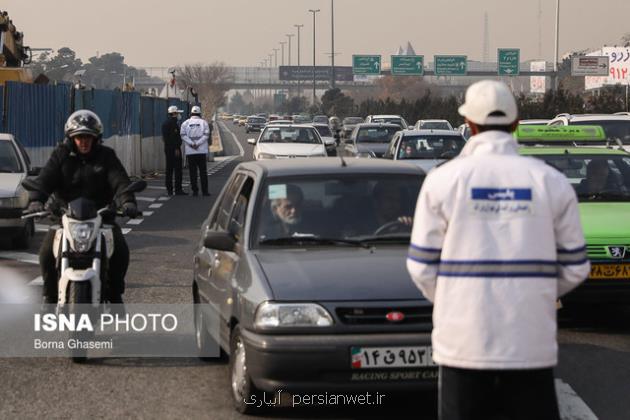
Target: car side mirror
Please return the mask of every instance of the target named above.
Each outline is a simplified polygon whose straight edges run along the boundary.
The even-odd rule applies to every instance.
[[[247,141],[249,144],[254,145],[256,144],[256,139],[254,138],[249,138]]]
[[[42,168],[40,167],[33,167],[28,170],[28,176],[38,176],[40,173]]]
[[[234,252],[236,247],[236,240],[233,235],[228,232],[223,231],[212,230],[208,229],[204,237],[204,247],[215,250],[222,251]]]

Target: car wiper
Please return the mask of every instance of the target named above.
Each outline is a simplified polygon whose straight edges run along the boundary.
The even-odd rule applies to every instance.
[[[299,235],[295,236],[264,239],[258,242],[261,245],[280,245],[303,244],[334,245],[345,245],[361,247],[367,249],[371,247],[361,240],[356,240],[337,238],[327,238],[312,236]]]
[[[407,234],[399,234],[397,235],[387,235],[369,236],[363,237],[358,241],[365,244],[374,243],[401,243],[399,242],[409,243],[410,241],[411,235]]]

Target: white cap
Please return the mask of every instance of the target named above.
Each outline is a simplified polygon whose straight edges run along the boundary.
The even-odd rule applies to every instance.
[[[201,108],[198,106],[193,106],[191,110],[191,114],[199,114],[200,116],[201,112]]]
[[[518,116],[516,101],[511,91],[505,83],[491,80],[485,80],[473,84],[468,89],[465,96],[465,103],[458,110],[460,115],[464,116],[468,120],[479,125],[509,125],[515,122]]]
[[[168,114],[177,113],[182,113],[183,111],[178,109],[177,106],[169,106],[168,109]]]

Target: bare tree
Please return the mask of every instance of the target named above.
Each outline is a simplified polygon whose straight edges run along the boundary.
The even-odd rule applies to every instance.
[[[629,32],[625,34],[624,34],[621,39],[621,43],[622,43],[624,47],[629,47],[630,45],[630,32]]]
[[[216,62],[209,65],[197,64],[191,65],[187,65],[177,68],[177,73],[178,84],[185,89],[193,88],[197,92],[205,118],[209,118],[215,113],[218,108],[226,103],[226,94],[231,89],[232,77],[228,69],[223,63]]]

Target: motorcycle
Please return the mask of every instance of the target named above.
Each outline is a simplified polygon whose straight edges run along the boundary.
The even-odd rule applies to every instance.
[[[38,218],[49,218],[55,222],[61,218],[61,225],[55,224],[50,227],[55,233],[53,245],[53,254],[55,258],[58,278],[58,296],[56,308],[57,313],[79,314],[88,313],[91,319],[95,318],[108,302],[108,294],[103,286],[107,284],[108,263],[114,251],[113,226],[105,223],[104,220],[111,220],[124,214],[114,208],[112,204],[97,210],[94,201],[80,197],[68,203],[66,207],[51,209],[52,205],[45,211],[23,215],[21,219]],[[121,194],[142,192],[147,186],[146,181],[134,181]],[[75,349],[72,354],[73,362],[85,362],[87,350]],[[26,179],[21,183],[27,191],[39,191],[39,186],[34,180]],[[94,333],[83,331],[71,334],[73,338],[83,341],[90,339]]]

